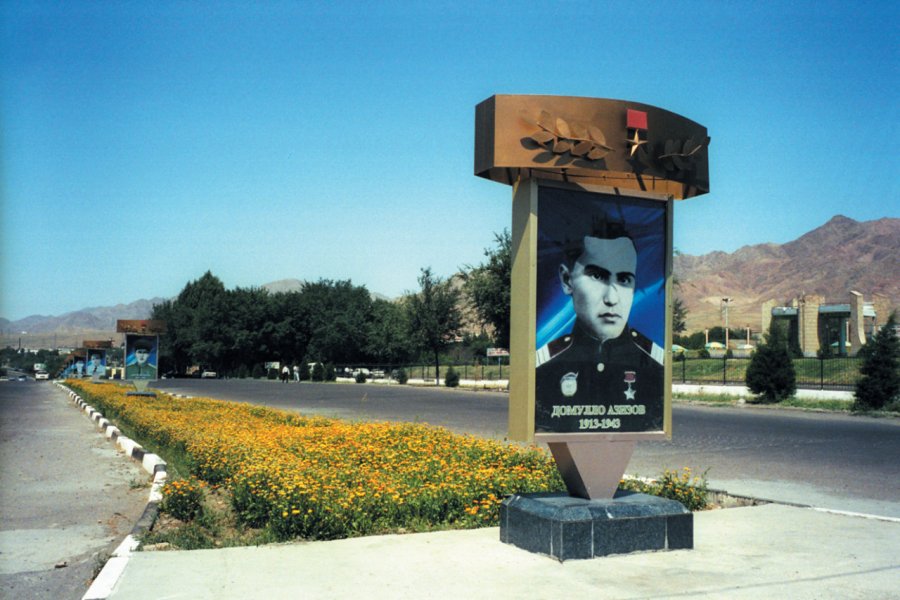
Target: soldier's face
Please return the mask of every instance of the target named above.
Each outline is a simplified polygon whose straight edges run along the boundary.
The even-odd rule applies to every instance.
[[[149,356],[149,352],[145,349],[140,348],[135,350],[135,359],[138,364],[142,365],[146,363]]]
[[[565,265],[560,265],[560,278],[564,292],[572,297],[577,318],[590,334],[602,341],[618,337],[626,326],[633,301],[637,255],[633,243],[628,238],[604,239],[585,237],[583,252],[570,269]]]

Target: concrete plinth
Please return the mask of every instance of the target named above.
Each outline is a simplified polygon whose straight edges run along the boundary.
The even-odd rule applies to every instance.
[[[546,493],[514,495],[503,501],[500,511],[500,533],[501,541],[534,553],[544,554],[560,560],[583,559],[642,551],[686,549],[693,549],[693,514],[677,501],[632,492],[618,491],[613,499],[591,500],[571,497],[563,493]]]

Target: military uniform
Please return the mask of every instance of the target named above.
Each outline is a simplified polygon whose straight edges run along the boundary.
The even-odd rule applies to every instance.
[[[146,363],[142,365],[135,363],[126,367],[125,374],[125,378],[130,380],[133,379],[157,379],[157,372],[156,367]]]
[[[576,322],[573,332],[549,343],[537,352],[535,427],[537,432],[626,432],[663,430],[664,350],[635,330],[627,326],[620,336],[602,343],[590,335]]]

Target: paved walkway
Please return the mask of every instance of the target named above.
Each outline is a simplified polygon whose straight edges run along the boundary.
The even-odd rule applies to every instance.
[[[0,381],[0,598],[72,600],[82,598],[96,569],[103,565],[103,559],[132,529],[147,504],[149,476],[140,465],[122,458],[85,415],[73,407],[63,392],[50,382]]]
[[[618,599],[659,598],[785,598],[850,599],[897,598],[900,584],[900,520],[880,520],[821,512],[810,509],[773,504],[704,512],[695,514],[695,549],[616,556],[562,563],[499,542],[499,528],[419,534],[379,536],[333,541],[216,550],[135,552],[109,597],[116,600],[300,598],[309,599],[477,598]]]

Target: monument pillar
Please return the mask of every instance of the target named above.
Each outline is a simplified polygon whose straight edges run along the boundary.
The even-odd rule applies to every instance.
[[[692,547],[692,515],[677,502],[616,491],[637,441],[671,438],[672,234],[673,202],[709,192],[708,137],[705,127],[669,111],[629,101],[555,96],[495,95],[476,107],[475,174],[513,187],[509,438],[548,444],[569,492],[540,498],[533,495],[513,496],[501,506],[501,540],[564,560],[639,550]]]
[[[864,298],[862,294],[856,291],[850,291],[850,337],[849,341],[851,345],[850,351],[851,355],[856,355],[866,343],[864,321]]]

